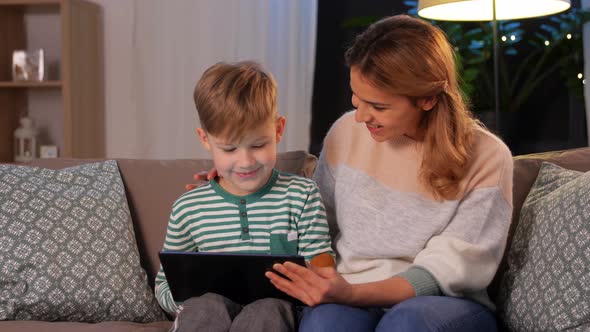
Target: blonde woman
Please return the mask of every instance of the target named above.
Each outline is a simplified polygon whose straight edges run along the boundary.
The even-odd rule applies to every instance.
[[[359,35],[345,55],[349,67],[354,111],[345,114],[335,122],[326,137],[314,178],[325,201],[337,262],[336,268],[304,268],[293,264],[275,265],[275,269],[290,279],[268,271],[267,276],[277,288],[308,304],[299,327],[304,331],[496,331],[492,303],[485,292],[500,262],[506,241],[512,208],[512,155],[504,143],[474,120],[462,97],[456,73],[453,49],[440,29],[421,19],[400,15],[381,20]]]

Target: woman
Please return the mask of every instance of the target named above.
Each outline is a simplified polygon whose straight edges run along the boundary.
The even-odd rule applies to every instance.
[[[332,127],[327,135],[314,177],[324,198],[337,256],[337,268],[306,268],[287,263],[275,265],[274,269],[290,279],[281,278],[277,273],[268,272],[267,276],[277,288],[307,304],[300,326],[302,331],[496,331],[496,324],[486,290],[501,260],[508,232],[512,207],[512,155],[503,142],[478,124],[467,108],[458,85],[452,47],[441,30],[419,19],[401,15],[380,20],[359,35],[346,54],[355,111],[344,114]]]

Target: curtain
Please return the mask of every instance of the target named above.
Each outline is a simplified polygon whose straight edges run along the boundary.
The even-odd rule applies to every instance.
[[[195,130],[199,125],[192,94],[196,82],[206,68],[220,61],[256,60],[273,74],[277,81],[279,114],[287,117],[286,131],[278,151],[307,150],[310,139],[311,103],[314,69],[317,10],[317,0],[280,1],[276,0],[176,0],[171,1],[151,0],[92,0],[103,7],[105,34],[105,77],[107,157],[146,158],[196,158],[209,157],[198,141]]]

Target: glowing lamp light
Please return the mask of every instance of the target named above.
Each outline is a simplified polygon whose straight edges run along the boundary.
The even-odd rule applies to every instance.
[[[418,5],[418,15],[428,19],[452,21],[489,21],[493,20],[493,4],[492,0],[419,0]],[[496,0],[496,20],[507,20],[536,17],[549,15],[561,12],[570,8],[571,4],[570,0]]]
[[[498,58],[498,35],[497,22],[500,20],[508,20],[537,17],[550,15],[565,11],[571,7],[571,0],[418,0],[418,15],[426,19],[450,21],[492,21],[493,45],[495,112],[496,118],[495,129],[499,131],[500,103]],[[506,36],[502,36],[502,41],[506,42]],[[515,36],[510,36],[511,40],[515,40]],[[549,46],[549,41],[545,41],[545,45]]]

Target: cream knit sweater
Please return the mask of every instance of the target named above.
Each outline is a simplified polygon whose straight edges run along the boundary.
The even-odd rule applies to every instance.
[[[355,122],[353,111],[341,117],[332,127],[326,137],[314,179],[318,184],[325,203],[337,258],[337,269],[350,283],[361,283],[382,280],[398,275],[409,281],[419,295],[435,295],[442,291],[445,295],[471,298],[493,309],[485,291],[492,279],[502,258],[510,222],[512,207],[512,162],[511,153],[501,140],[485,130],[478,130],[472,165],[466,177],[461,181],[461,196],[454,200],[437,201],[419,180],[419,170],[422,159],[422,144],[407,137],[380,143],[372,139],[364,124]]]

